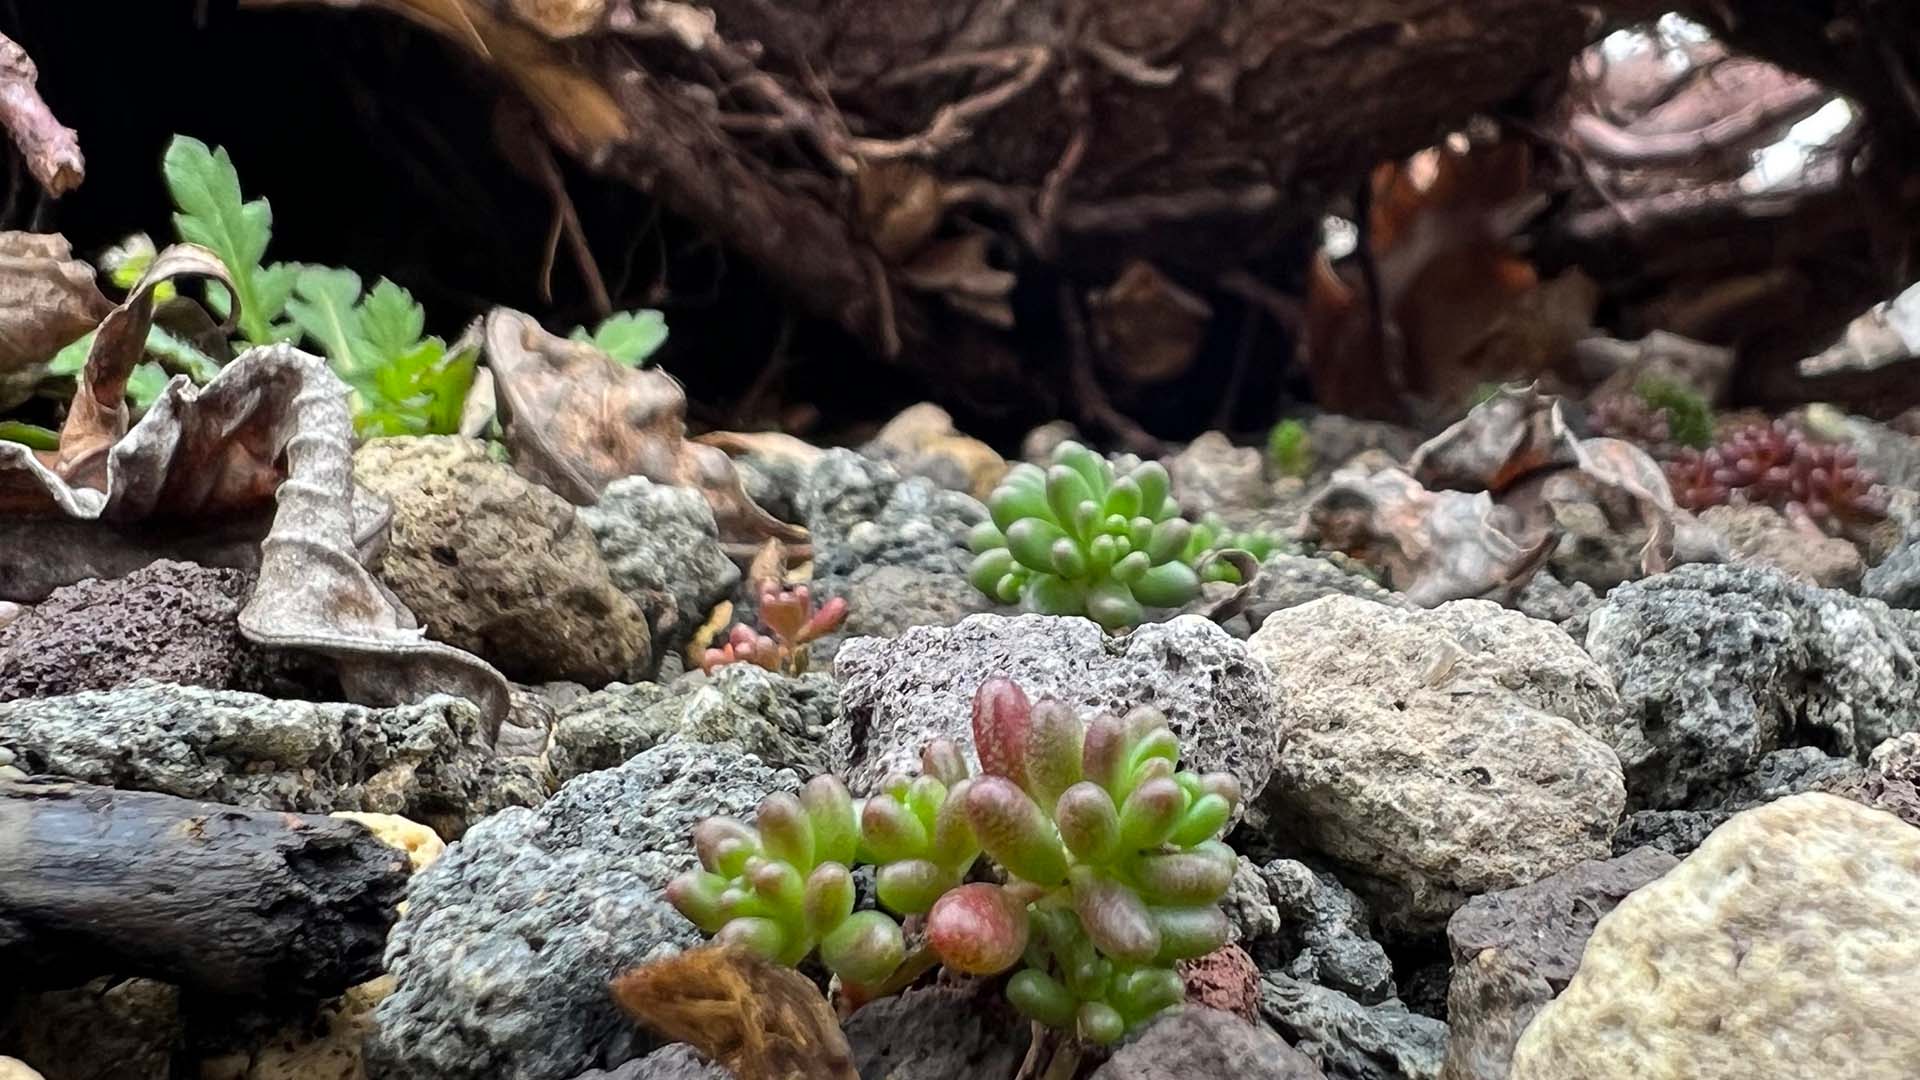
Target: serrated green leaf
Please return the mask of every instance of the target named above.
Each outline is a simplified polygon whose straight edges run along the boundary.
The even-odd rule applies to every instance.
[[[357,304],[360,298],[361,284],[359,277],[350,270],[319,267],[305,267],[294,277],[294,297],[286,302],[285,309],[302,332],[319,344],[335,371],[351,384],[356,377],[377,367],[381,359],[366,345]]]
[[[396,356],[410,351],[424,338],[425,312],[407,290],[383,277],[367,294],[361,303],[360,318],[363,335],[376,354],[387,356]]]
[[[158,326],[149,328],[145,346],[147,353],[160,359],[162,367],[181,372],[197,383],[203,384],[211,380],[220,371],[220,364],[190,342],[176,336]]]
[[[260,266],[271,235],[271,210],[264,198],[245,202],[236,171],[225,148],[211,149],[200,140],[178,135],[170,142],[163,159],[163,174],[176,208],[174,223],[182,239],[205,246],[218,255],[232,275],[241,307],[239,330],[253,344],[269,344],[278,339],[276,324],[292,291],[298,268],[287,264]],[[219,288],[207,289],[209,306],[224,318],[229,307]]]
[[[637,310],[615,314],[604,320],[591,334],[583,327],[575,328],[573,339],[590,343],[625,367],[641,367],[668,339],[668,329],[663,313],[653,310]]]

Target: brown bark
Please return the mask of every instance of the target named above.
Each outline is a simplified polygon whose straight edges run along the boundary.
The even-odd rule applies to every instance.
[[[332,996],[379,973],[386,936],[408,879],[409,860],[356,823],[324,817],[255,810],[74,783],[0,781],[0,970],[16,988],[63,988],[100,975],[139,975],[217,994],[283,998]]]

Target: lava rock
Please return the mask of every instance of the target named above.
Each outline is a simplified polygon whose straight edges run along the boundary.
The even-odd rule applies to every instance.
[[[1248,644],[1255,656],[1266,663],[1289,706],[1285,744],[1265,808],[1270,822],[1294,843],[1332,859],[1343,880],[1367,896],[1387,929],[1413,934],[1436,931],[1468,897],[1530,882],[1584,860],[1605,857],[1625,802],[1621,774],[1613,753],[1593,733],[1617,707],[1608,677],[1558,628],[1478,600],[1454,601],[1429,611],[1404,611],[1348,597],[1332,597],[1274,614]]]
[[[841,643],[859,635],[893,635],[910,626],[949,625],[960,616],[989,608],[992,603],[967,581],[972,555],[965,545],[971,528],[987,518],[985,507],[967,495],[941,488],[925,478],[903,480],[893,467],[844,449],[827,450],[813,467],[798,498],[814,549],[812,590],[819,600],[843,596],[849,603],[844,627],[813,645],[816,659],[832,658]],[[906,579],[895,573],[877,582],[875,578],[890,568],[907,573]]]
[[[592,533],[613,583],[647,614],[654,652],[662,655],[680,652],[717,603],[727,598],[742,579],[739,570],[720,546],[716,522],[709,504],[697,490],[654,483],[645,477],[633,476],[614,481],[603,492],[595,505],[578,509],[579,519]]]
[[[1920,936],[1914,935],[1915,897],[1920,895],[1920,831],[1890,815],[1829,795],[1816,793],[1790,797],[1735,816],[1665,877],[1634,892],[1598,922],[1571,984],[1524,1030],[1514,1054],[1513,1080],[1579,1080],[1682,1075],[1699,1080],[1765,1080],[1825,1076],[1878,1080],[1910,1077],[1920,1056],[1920,1019],[1911,1004],[1920,991]]]
[[[617,973],[697,944],[702,937],[662,896],[667,881],[695,865],[690,829],[702,818],[717,814],[748,818],[765,794],[799,789],[801,776],[769,767],[734,747],[669,741],[615,768],[578,776],[538,810],[508,809],[480,823],[432,867],[412,879],[405,912],[393,929],[385,959],[396,989],[376,1010],[377,1030],[368,1045],[369,1074],[387,1080],[562,1080],[586,1069],[614,1067],[653,1048],[644,1034],[616,1008],[607,988]]]
[[[1270,1029],[1223,1011],[1195,1005],[1168,1011],[1149,1023],[1091,1075],[1091,1080],[1196,1080],[1214,1077],[1233,1077],[1239,1080],[1322,1080],[1324,1075],[1307,1056],[1294,1049]]]
[[[617,766],[653,746],[673,739],[709,743],[731,742],[774,767],[792,768],[810,775],[841,770],[845,763],[834,759],[822,744],[837,712],[838,688],[831,678],[818,672],[791,678],[741,662],[717,668],[711,676],[694,675],[669,684],[618,684],[583,696],[558,711],[551,759],[558,778],[564,781],[586,772]]]
[[[44,602],[0,626],[0,702],[116,688],[143,679],[218,689],[265,689],[279,686],[278,672],[294,667],[292,660],[253,645],[240,635],[237,619],[251,591],[251,576],[236,570],[207,568],[184,562],[158,561],[117,580],[91,579],[53,591]]]
[[[1329,1080],[1436,1080],[1441,1070],[1448,1030],[1446,1023],[1410,1012],[1396,1000],[1366,1007],[1339,992],[1275,973],[1267,973],[1261,980],[1261,1009],[1264,1018],[1301,1053],[1315,1062]]]
[[[1850,590],[1859,588],[1865,568],[1859,550],[1845,539],[1827,536],[1809,526],[1797,527],[1773,507],[1761,505],[1711,507],[1698,516],[1701,523],[1726,535],[1733,561],[1778,569],[1789,577],[1818,587]]]
[[[453,437],[372,439],[355,453],[355,479],[393,504],[390,544],[378,572],[433,638],[484,657],[511,678],[528,683],[560,679],[596,684],[639,677],[651,667],[652,651],[645,615],[612,581],[591,534],[567,501],[488,457],[480,441]]]
[[[149,791],[234,805],[299,812],[366,811],[405,815],[456,837],[473,821],[504,806],[536,805],[548,794],[542,779],[522,761],[498,758],[486,742],[478,709],[465,700],[437,694],[420,703],[387,708],[274,700],[246,693],[142,681],[121,689],[0,703],[0,746],[10,750],[23,770],[124,789]]]
[[[1383,948],[1369,936],[1371,916],[1365,902],[1341,885],[1333,875],[1318,872],[1295,860],[1277,859],[1258,870],[1278,917],[1277,931],[1244,943],[1263,971],[1273,971],[1339,991],[1363,1004],[1377,1004],[1395,996],[1392,965]]]
[[[1731,565],[1689,567],[1617,589],[1590,618],[1589,652],[1615,679],[1623,707],[1603,732],[1624,767],[1635,809],[1706,808],[1724,800],[1726,791],[1773,750],[1805,744],[1861,760],[1879,741],[1920,727],[1920,621],[1878,603],[1793,582],[1776,570]]]
[[[589,1070],[578,1075],[572,1080],[734,1080],[734,1074],[721,1066],[707,1061],[692,1046],[676,1042],[656,1050],[643,1057],[629,1061],[611,1070]]]
[[[947,489],[965,492],[984,500],[1009,469],[1006,461],[987,444],[958,432],[950,414],[935,404],[922,403],[907,408],[893,418],[860,450],[864,455],[894,466],[905,477],[924,477]]]
[[[1327,596],[1344,595],[1405,609],[1414,607],[1402,594],[1393,592],[1358,570],[1347,568],[1326,557],[1277,552],[1263,562],[1246,604],[1244,624],[1255,631],[1274,612],[1299,606]],[[1242,620],[1235,620],[1231,626],[1239,626]]]
[[[1206,620],[1191,616],[1142,626],[1122,638],[1111,638],[1090,619],[1036,615],[1004,616],[981,613],[953,627],[918,627],[890,640],[863,638],[848,641],[836,659],[835,674],[840,681],[843,722],[834,729],[834,752],[849,762],[848,783],[857,791],[867,790],[890,771],[916,772],[921,748],[937,737],[971,750],[971,704],[979,685],[992,676],[1010,676],[1035,700],[1052,695],[1080,709],[1122,712],[1141,704],[1162,709],[1180,740],[1184,764],[1197,770],[1233,772],[1248,802],[1264,788],[1278,755],[1281,705],[1266,672],[1243,644]]]
[[[990,985],[978,983],[970,986],[936,986],[878,999],[858,1009],[843,1027],[860,1077],[890,1080],[971,1080],[976,1077],[1013,1077],[1028,1050],[1030,1027]]]
[[[1260,969],[1246,952],[1237,945],[1230,943],[1200,957],[1177,962],[1176,969],[1181,976],[1188,1003],[1231,1013],[1251,1023],[1259,1022],[1258,1002]]]
[[[1455,967],[1447,995],[1449,1031],[1446,1071],[1448,1080],[1506,1080],[1514,1047],[1527,1024],[1573,978],[1596,922],[1627,896],[1679,864],[1672,855],[1647,847],[1609,860],[1585,862],[1529,885],[1473,898],[1449,920],[1447,935]]]
[[[1321,481],[1362,454],[1373,454],[1386,466],[1405,462],[1424,439],[1413,430],[1389,423],[1355,419],[1333,413],[1320,413],[1305,421],[1315,464],[1313,479]]]
[[[1893,814],[1909,824],[1920,828],[1920,733],[1910,733],[1884,742],[1870,757],[1868,769],[1861,774],[1832,780],[1825,786],[1833,793]]]
[[[1616,856],[1646,845],[1682,858],[1696,849],[1709,834],[1736,813],[1787,796],[1817,790],[1834,790],[1846,781],[1862,776],[1867,770],[1851,758],[1835,758],[1814,747],[1795,747],[1767,753],[1752,771],[1723,787],[1712,807],[1697,809],[1636,811],[1628,814],[1613,839]]]
[[[1559,625],[1575,643],[1583,643],[1586,639],[1589,617],[1603,602],[1591,587],[1582,582],[1564,583],[1550,573],[1535,573],[1516,597],[1514,607],[1530,618]]]
[[[1881,601],[1894,608],[1909,609],[1920,608],[1920,533],[1909,532],[1885,559],[1864,573],[1861,591],[1864,596]]]

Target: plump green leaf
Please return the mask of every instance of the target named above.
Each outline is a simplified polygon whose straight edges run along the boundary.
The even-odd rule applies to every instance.
[[[59,433],[50,429],[18,421],[0,421],[0,441],[18,443],[38,451],[56,451],[60,444]]]

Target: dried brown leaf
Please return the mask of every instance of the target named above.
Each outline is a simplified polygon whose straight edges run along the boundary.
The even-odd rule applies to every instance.
[[[850,1049],[829,1004],[810,981],[796,972],[738,948],[711,945],[637,968],[617,977],[611,988],[616,1002],[632,1016],[669,1039],[689,1043],[742,1080],[857,1080]]]
[[[679,384],[663,371],[623,367],[589,344],[552,336],[525,314],[502,308],[487,316],[485,332],[486,361],[494,376],[504,434],[517,470],[580,506],[592,504],[611,480],[630,475],[700,490],[712,508],[723,543],[755,546],[770,538],[796,544],[807,539],[805,530],[774,518],[751,500],[725,451],[686,439],[685,395]]]
[[[48,363],[60,349],[94,328],[113,306],[96,286],[94,268],[72,258],[67,241],[61,235],[0,231],[0,410],[24,402],[43,377]]]

